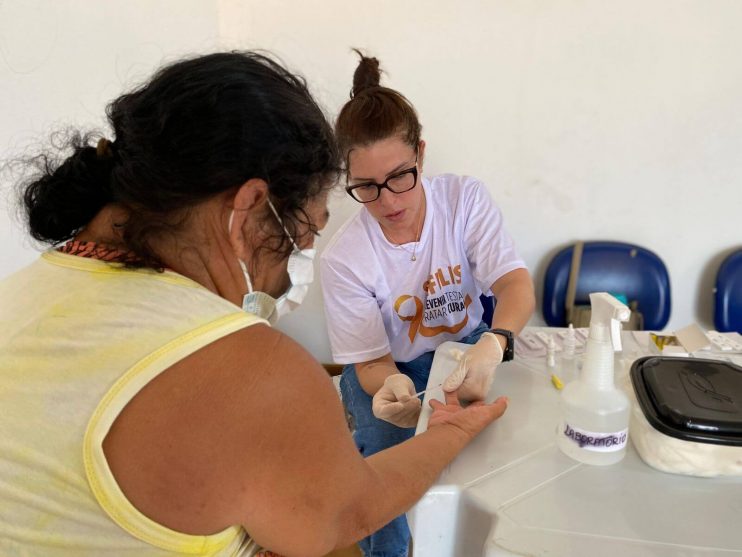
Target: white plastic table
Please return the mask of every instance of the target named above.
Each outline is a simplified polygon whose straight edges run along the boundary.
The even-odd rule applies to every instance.
[[[618,557],[723,556],[742,555],[742,478],[699,478],[662,473],[646,465],[631,446],[621,463],[605,467],[584,465],[562,454],[555,444],[559,394],[550,381],[542,358],[500,364],[488,400],[507,394],[510,400],[508,411],[477,438],[452,463],[408,515],[414,539],[414,554],[419,557],[502,557],[515,555],[589,557]],[[466,345],[447,341],[436,352],[428,384],[437,386],[456,364],[450,353],[452,348],[465,349]],[[442,399],[440,388],[426,393],[416,433],[425,431],[430,414],[429,399]],[[638,357],[637,347],[625,344],[623,349]]]

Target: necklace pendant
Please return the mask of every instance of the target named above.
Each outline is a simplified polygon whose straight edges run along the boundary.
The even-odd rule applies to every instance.
[[[416,256],[413,254],[411,257],[411,261],[414,261],[412,262],[416,261]]]

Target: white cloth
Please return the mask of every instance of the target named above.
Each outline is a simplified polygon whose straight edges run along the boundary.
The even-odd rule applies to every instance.
[[[482,183],[472,177],[448,175],[422,179],[427,208],[420,241],[397,246],[387,240],[376,220],[363,208],[339,229],[321,256],[320,272],[333,360],[341,364],[365,362],[390,352],[395,361],[409,361],[449,340],[457,340],[469,334],[480,322],[483,310],[479,298],[500,277],[511,271],[525,266],[504,226],[502,215]],[[410,260],[414,248],[416,261]]]

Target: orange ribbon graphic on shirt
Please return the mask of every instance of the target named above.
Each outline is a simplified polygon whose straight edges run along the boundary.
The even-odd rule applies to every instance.
[[[450,326],[442,325],[430,327],[423,324],[424,311],[422,302],[417,296],[405,295],[400,296],[395,302],[394,309],[402,321],[410,321],[409,334],[411,344],[418,332],[423,336],[430,337],[446,332],[451,333],[457,333],[465,326],[468,321],[468,307],[472,302],[471,295],[467,294],[464,301],[464,306],[466,310],[465,315],[462,321],[454,325]],[[415,315],[404,315],[400,314],[400,306],[409,299],[414,300],[415,306]]]

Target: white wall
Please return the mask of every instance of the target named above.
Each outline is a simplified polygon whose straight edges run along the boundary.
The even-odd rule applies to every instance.
[[[630,0],[609,3],[596,0],[449,1],[437,0],[352,2],[340,0],[318,2],[243,0],[104,3],[86,2],[18,2],[0,2],[0,119],[0,148],[4,153],[59,121],[98,123],[104,103],[120,92],[133,74],[141,78],[164,57],[212,49],[217,39],[229,48],[264,48],[275,52],[307,77],[313,90],[332,116],[347,97],[356,60],[348,48],[359,46],[378,56],[387,72],[385,83],[405,93],[419,110],[428,146],[425,171],[472,174],[485,180],[505,215],[507,224],[534,275],[539,292],[546,262],[556,249],[576,239],[618,239],[641,244],[659,253],[670,270],[674,300],[669,329],[697,320],[710,327],[712,277],[723,255],[742,243],[742,156],[742,33],[742,4],[736,0]],[[322,360],[330,362],[320,290],[315,288],[304,305],[280,325]],[[9,246],[0,253],[0,277],[34,257],[14,228]],[[340,192],[331,201],[332,218],[319,243],[320,250],[341,223],[359,207]],[[9,224],[0,218],[4,238],[12,232]],[[20,24],[8,24],[9,10]],[[540,310],[532,322],[541,323]]]
[[[67,126],[108,131],[105,118],[105,105],[127,89],[149,77],[153,70],[164,62],[189,54],[212,50],[218,47],[218,13],[215,3],[196,0],[128,0],[124,2],[97,2],[90,0],[2,0],[0,7],[0,158],[6,159],[44,148],[51,132]],[[9,197],[9,174],[5,174],[0,199],[0,236],[4,244],[0,254],[0,278],[34,259],[38,251],[16,217],[15,200]]]
[[[236,45],[259,46],[275,51],[309,76],[317,94],[334,113],[347,97],[356,60],[348,47],[363,47],[378,57],[387,71],[385,83],[405,93],[418,108],[428,144],[425,172],[469,173],[485,180],[505,214],[507,224],[534,275],[540,293],[545,264],[557,248],[576,239],[618,239],[641,244],[659,253],[670,270],[674,300],[669,328],[679,327],[696,319],[711,326],[711,282],[721,255],[742,242],[742,64],[738,59],[742,48],[742,3],[735,1],[626,0],[619,2],[553,0],[452,2],[443,0],[350,2],[343,0],[304,3],[275,0],[271,2],[222,2],[222,37]],[[329,362],[325,329],[317,326],[322,297],[315,289],[306,304],[280,325]],[[358,207],[341,196],[333,202],[331,222],[319,245]],[[541,323],[540,309],[532,322]]]

